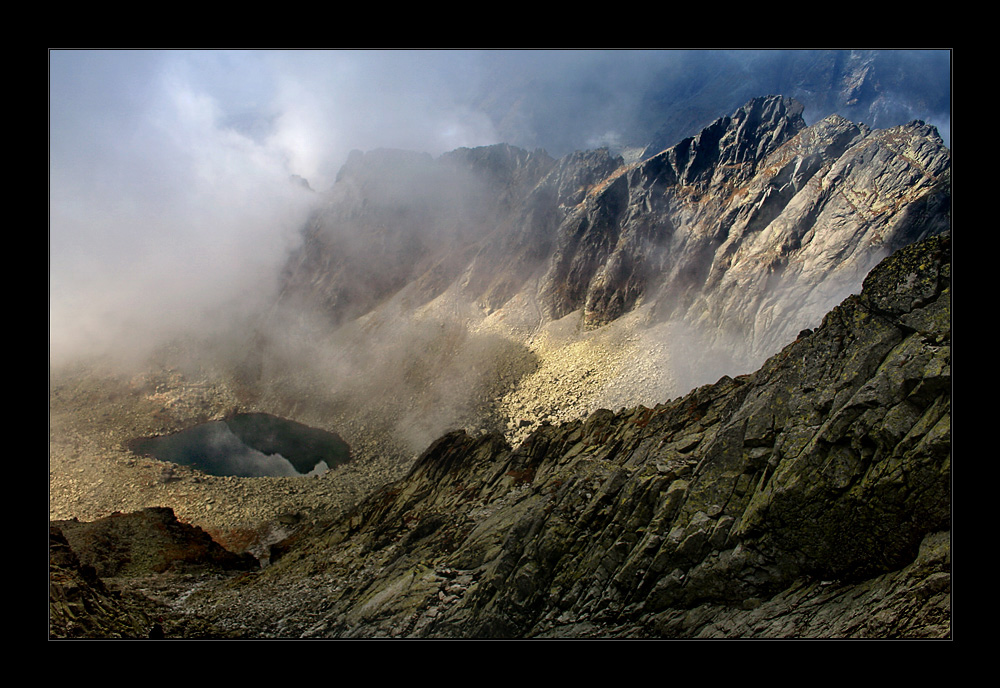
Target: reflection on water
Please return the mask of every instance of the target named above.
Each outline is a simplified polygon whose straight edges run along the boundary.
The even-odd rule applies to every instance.
[[[338,435],[266,414],[240,414],[225,420],[202,424],[171,435],[140,439],[130,443],[129,448],[136,453],[152,456],[160,460],[191,466],[211,475],[252,477],[269,476],[299,476],[320,474],[332,467],[350,460],[350,448]]]

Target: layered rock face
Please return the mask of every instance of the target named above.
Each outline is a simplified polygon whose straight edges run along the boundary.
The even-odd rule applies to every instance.
[[[72,381],[55,389],[79,418],[53,423],[62,510],[115,502],[170,507],[205,529],[187,528],[163,507],[91,523],[66,522],[50,537],[53,637],[142,636],[154,631],[186,637],[944,637],[950,634],[950,155],[933,129],[921,123],[873,131],[835,116],[806,127],[796,101],[779,97],[756,98],[701,133],[633,164],[604,150],[583,151],[558,159],[508,146],[462,149],[436,159],[395,150],[353,155],[288,265],[280,301],[259,325],[236,372],[211,369],[193,383]],[[183,470],[183,480],[161,484],[159,468],[129,455],[126,447],[137,436],[241,412],[264,412],[337,431],[352,447],[351,468],[300,485],[271,479],[217,480]],[[261,571],[247,557],[221,552],[206,534],[258,532],[259,514],[284,516]]]
[[[100,577],[129,576],[159,573],[169,570],[182,570],[186,567],[213,568],[221,570],[250,570],[258,567],[257,561],[249,554],[236,555],[222,548],[202,529],[179,521],[171,508],[162,507],[126,514],[116,514],[90,523],[73,520],[53,521],[51,527],[59,529],[83,565],[92,567]]]
[[[446,434],[426,450],[405,479],[375,492],[339,523],[303,532],[274,552],[278,562],[241,589],[201,603],[199,610],[221,628],[238,628],[242,614],[275,620],[258,631],[264,635],[344,637],[397,636],[436,637],[942,637],[950,634],[950,234],[902,249],[871,272],[860,295],[850,297],[751,375],[723,379],[653,408],[597,411],[584,421],[541,427],[515,450],[499,435]],[[308,578],[308,595],[281,595],[282,586]]]
[[[417,450],[449,427],[513,427],[521,420],[568,419],[626,400],[652,403],[728,374],[751,371],[850,293],[856,293],[866,272],[895,249],[950,227],[950,153],[934,129],[919,122],[875,132],[834,115],[808,128],[794,99],[759,97],[701,132],[639,163],[628,164],[604,150],[573,153],[559,160],[506,146],[457,151],[437,159],[392,150],[355,155],[344,168],[327,205],[310,226],[300,253],[289,263],[279,317],[282,347],[292,340],[287,322],[305,311],[341,330],[324,352],[328,360],[354,350],[326,388],[350,389],[352,375],[361,381],[340,405],[358,408],[369,402],[372,379],[383,379],[389,369],[419,370],[420,386],[400,376],[384,382],[422,408],[447,406],[449,401],[426,396],[427,380],[451,377],[446,361],[459,357],[483,375],[459,386],[474,389],[483,412],[446,414],[412,446]],[[516,400],[536,396],[542,378],[559,381],[559,397],[537,413]],[[630,346],[611,345],[620,357],[614,364],[598,351],[601,337],[630,341]],[[595,384],[602,371],[629,381],[625,390],[611,389],[612,379]],[[411,341],[408,351],[383,350],[391,341]],[[661,372],[633,374],[646,361]],[[398,419],[406,412],[395,407],[381,415]],[[499,349],[509,364],[494,366]],[[309,331],[309,347],[318,347],[314,329]],[[262,356],[277,361],[276,347]],[[432,362],[420,356],[441,351]]]
[[[200,528],[180,522],[170,508],[151,508],[128,514],[117,514],[90,523],[74,520],[50,522],[49,549],[49,638],[103,638],[226,637],[226,633],[210,626],[199,619],[179,615],[149,590],[157,585],[159,576],[185,576],[185,583],[201,581],[223,575],[228,572],[257,570],[260,564],[250,554],[237,555],[222,548]],[[149,585],[140,584],[141,592],[119,587],[118,582],[131,580],[152,581]]]

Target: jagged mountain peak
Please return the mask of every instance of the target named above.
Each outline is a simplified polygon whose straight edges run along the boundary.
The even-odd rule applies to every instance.
[[[525,349],[524,371],[538,355],[544,372],[552,352],[537,350],[553,331],[572,325],[576,334],[559,342],[587,342],[633,327],[645,332],[626,356],[646,359],[658,372],[640,376],[625,372],[620,393],[586,384],[586,366],[546,373],[568,385],[563,399],[549,401],[546,412],[563,419],[590,411],[604,397],[656,402],[654,395],[684,391],[724,374],[751,370],[860,286],[869,269],[894,249],[950,227],[950,153],[933,130],[917,123],[877,131],[835,115],[806,127],[799,102],[778,96],[755,98],[694,136],[642,161],[630,163],[606,149],[578,151],[558,159],[505,145],[455,151],[440,157],[405,156],[421,173],[411,181],[398,165],[391,172],[415,199],[348,184],[351,193],[335,194],[311,226],[299,254],[290,262],[284,295],[286,305],[305,305],[337,326],[364,318],[366,329],[381,321],[386,340],[432,316],[461,331],[477,332],[485,328]]]
[[[947,637],[950,633],[951,155],[938,131],[920,119],[891,118],[891,128],[852,121],[851,111],[888,112],[894,107],[887,65],[877,52],[798,51],[778,56],[790,90],[747,78],[750,68],[706,79],[690,70],[675,72],[677,84],[728,98],[696,111],[682,104],[675,137],[646,146],[630,133],[657,127],[663,108],[617,127],[579,112],[575,136],[426,153],[386,148],[352,152],[329,190],[310,196],[312,213],[282,277],[280,296],[248,315],[219,313],[226,326],[170,345],[128,373],[85,363],[55,372],[50,391],[50,500],[51,636],[173,637]],[[220,476],[142,456],[139,441],[247,415],[281,418],[334,433],[350,445],[350,461],[305,479]],[[841,112],[806,124],[816,88]],[[773,58],[764,52],[730,55],[730,65]],[[574,152],[559,140],[596,146]]]
[[[694,137],[685,139],[665,151],[680,182],[685,184],[718,183],[714,173],[721,167],[720,174],[737,165],[742,166],[744,173],[751,173],[755,165],[778,146],[806,126],[802,116],[803,106],[793,99],[776,96],[754,98],[731,115],[720,117]]]

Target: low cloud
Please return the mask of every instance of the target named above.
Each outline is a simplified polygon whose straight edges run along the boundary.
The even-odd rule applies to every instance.
[[[439,152],[496,142],[487,116],[458,101],[457,79],[464,79],[461,59],[449,62],[436,53],[242,52],[52,51],[50,62],[50,343],[53,362],[77,352],[140,356],[160,339],[254,306],[247,297],[270,298],[288,254],[318,197],[288,180],[294,174],[305,178],[317,191],[329,188],[351,148],[398,147]]]
[[[351,149],[402,148],[437,155],[456,148],[506,142],[529,148],[543,146],[556,156],[591,145],[633,145],[623,131],[653,131],[671,89],[686,88],[714,65],[714,51],[56,51],[50,52],[50,348],[54,363],[75,352],[139,356],[164,337],[249,311],[272,296],[280,270],[318,196],[289,181],[298,174],[320,193],[329,190]]]

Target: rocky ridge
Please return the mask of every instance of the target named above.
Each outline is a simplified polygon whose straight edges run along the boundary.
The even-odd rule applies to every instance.
[[[183,608],[223,631],[270,637],[941,637],[950,636],[950,237],[945,234],[901,250],[872,271],[860,296],[851,296],[752,375],[724,379],[652,408],[597,411],[584,421],[541,426],[514,449],[498,434],[447,433],[427,449],[406,477],[373,493],[342,519],[305,528],[274,549],[275,563],[259,573],[186,596]]]
[[[201,528],[180,522],[169,507],[159,507],[126,514],[117,514],[88,523],[77,520],[53,521],[49,527],[59,529],[73,550],[79,554],[81,565],[93,567],[100,577],[132,576],[162,573],[168,570],[180,570],[190,566],[210,568],[222,571],[245,571],[259,568],[259,562],[250,554],[237,555],[227,550],[216,542]]]
[[[49,536],[49,637],[55,639],[92,638],[227,638],[228,634],[196,617],[175,613],[170,602],[197,585],[203,585],[208,578],[222,578],[211,571],[211,562],[198,562],[205,550],[173,550],[195,566],[189,572],[164,574],[161,570],[143,571],[138,567],[131,567],[131,575],[124,578],[108,577],[109,570],[99,571],[93,565],[80,561],[77,552],[82,552],[100,566],[120,564],[122,560],[106,548],[89,549],[86,539],[71,543],[58,525],[52,524]],[[144,541],[141,537],[124,539],[116,536],[105,539],[104,545],[127,547]],[[143,512],[125,516],[132,521],[142,521],[150,514],[153,521],[163,521],[160,515]],[[102,528],[99,522],[93,525],[75,523],[81,530]],[[185,530],[184,525],[175,522],[175,530]],[[240,558],[227,553],[224,558]]]
[[[282,303],[263,330],[257,380],[265,391],[271,379],[298,390],[292,396],[324,397],[338,413],[338,425],[375,427],[414,454],[449,428],[502,430],[513,443],[523,438],[523,422],[584,417],[595,409],[639,402],[652,404],[733,371],[751,371],[859,286],[871,267],[898,247],[950,228],[950,153],[934,129],[920,122],[876,131],[834,115],[808,127],[796,100],[772,96],[754,99],[693,137],[631,165],[605,150],[577,152],[559,160],[507,146],[457,151],[439,160],[392,151],[357,154],[345,167],[328,205],[310,225],[300,255],[289,263]],[[412,217],[400,199],[421,198]],[[398,404],[376,391],[390,389]],[[371,271],[368,250],[379,259]]]
[[[579,512],[610,514],[619,486],[594,508],[574,502],[509,581],[470,564],[500,548],[515,519],[530,513],[540,527],[564,480],[581,488],[573,499],[592,499],[613,474],[631,481],[636,463],[608,466],[646,442],[642,467],[649,474],[650,442],[622,430],[649,427],[633,405],[644,402],[656,424],[680,410],[658,403],[709,379],[717,355],[723,370],[749,370],[850,292],[856,292],[868,268],[892,249],[950,227],[950,156],[933,129],[919,123],[876,132],[835,117],[806,128],[794,101],[767,97],[755,101],[696,136],[643,162],[628,164],[605,151],[581,152],[559,160],[507,146],[458,151],[439,160],[393,152],[357,155],[345,169],[328,208],[306,232],[306,250],[290,262],[282,304],[261,324],[239,367],[177,349],[147,372],[95,376],[94,368],[54,375],[50,398],[50,512],[53,518],[97,519],[118,512],[166,505],[234,551],[252,550],[263,561],[277,555],[280,564],[229,586],[177,580],[162,593],[199,619],[212,619],[217,633],[269,637],[387,635],[945,635],[950,585],[946,506],[914,529],[896,517],[895,559],[850,575],[829,562],[829,552],[795,553],[799,540],[721,536],[738,522],[769,524],[788,494],[761,496],[746,485],[772,485],[790,453],[840,402],[841,383],[800,384],[812,402],[777,394],[753,423],[772,413],[771,427],[743,437],[745,458],[735,459],[716,438],[718,421],[745,402],[747,377],[725,378],[708,391],[709,429],[663,430],[667,459],[654,462],[657,479],[686,501],[694,470],[723,455],[740,477],[712,474],[730,501],[656,521],[698,554],[689,562],[638,529],[634,534],[685,582],[699,569],[710,581],[731,564],[703,558],[705,545],[736,545],[736,570],[753,584],[709,594],[681,581],[694,595],[673,600],[669,583],[654,597],[668,607],[641,606],[639,592],[615,593],[602,576],[627,579],[616,562],[580,568],[579,576],[599,576],[591,592],[567,594],[569,563],[551,582],[561,615],[539,614],[542,583],[531,582],[567,541],[563,523]],[[130,454],[128,440],[256,410],[339,432],[351,445],[357,460],[316,479],[221,479]],[[944,364],[926,385],[902,355],[898,375],[876,385],[827,432],[842,444],[810,479],[820,485],[835,467],[858,500],[889,495],[898,514],[910,509],[906,490],[941,479],[889,461],[892,478],[857,487],[850,457],[882,457],[921,413],[913,438],[928,435],[920,404],[951,381]],[[933,329],[940,363],[950,355],[941,323],[911,322],[930,300],[941,301],[947,268],[927,283],[922,258],[911,272],[880,280],[882,296],[863,307],[903,333]],[[389,513],[403,516],[402,526],[381,524],[373,542],[367,515],[346,530],[332,520],[386,483],[420,498],[404,504],[381,492]],[[440,454],[476,468],[461,475],[435,469],[429,472],[475,502],[452,501],[419,477]],[[634,552],[632,535],[594,522],[606,549],[642,562],[641,577],[652,576],[653,564]],[[489,591],[491,610],[444,619],[447,608],[473,590]],[[426,546],[409,584],[397,577],[399,553]],[[443,563],[469,527],[483,535],[461,560]],[[728,354],[732,337],[750,343],[741,369]],[[235,616],[220,607],[243,593],[251,603]],[[337,546],[336,566],[315,562],[316,551]],[[782,403],[808,416],[785,428]],[[950,430],[937,429],[931,452],[950,446]],[[549,466],[538,480],[538,469],[560,452],[568,475]],[[372,245],[380,268],[376,282],[366,282]],[[562,561],[598,556],[578,543]],[[304,610],[315,594],[325,600],[322,613]],[[918,401],[893,397],[896,382]],[[856,501],[830,511],[853,517]],[[399,590],[378,583],[387,569]],[[831,371],[842,361],[815,354]],[[805,609],[840,610],[819,619]],[[838,343],[856,335],[845,323]],[[885,430],[876,416],[890,407]],[[359,607],[359,589],[374,591]],[[197,583],[207,595],[187,596]],[[413,458],[430,444],[416,470]],[[896,334],[871,344],[877,351]],[[419,198],[416,224],[409,208]],[[357,229],[360,242],[343,243]]]

